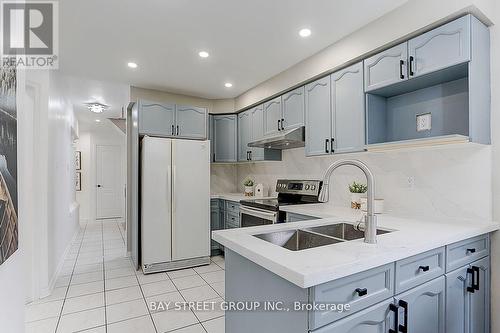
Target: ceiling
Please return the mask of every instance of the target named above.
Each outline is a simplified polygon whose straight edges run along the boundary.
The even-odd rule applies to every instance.
[[[60,2],[60,68],[64,74],[74,76],[114,82],[214,99],[233,98],[306,58],[406,2],[405,0],[173,0],[65,0]],[[312,29],[312,36],[302,39],[297,32],[304,27]],[[203,59],[198,56],[200,49],[210,52],[210,57]],[[135,71],[126,67],[130,60],[140,65]],[[224,82],[233,82],[233,88],[224,88]]]
[[[75,114],[78,119],[80,130],[85,131],[91,130],[97,126],[104,126],[107,122],[106,118],[120,118],[122,115],[122,107],[127,107],[129,100],[130,90],[128,84],[123,84],[98,80],[83,79],[79,77],[65,76],[63,78],[64,94],[72,103]],[[86,105],[88,103],[99,103],[109,106],[105,112],[98,114],[91,112]],[[97,119],[101,122],[96,122]]]

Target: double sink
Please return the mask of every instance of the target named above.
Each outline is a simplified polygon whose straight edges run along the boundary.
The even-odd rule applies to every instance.
[[[263,240],[282,247],[292,251],[297,251],[353,240],[364,238],[364,232],[357,229],[351,224],[347,223],[339,223],[321,226],[281,231],[255,235],[254,236]],[[377,235],[392,232],[387,230],[377,229]]]

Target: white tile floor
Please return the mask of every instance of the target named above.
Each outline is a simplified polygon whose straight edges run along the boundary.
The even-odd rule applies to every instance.
[[[151,333],[173,332],[178,333],[224,333],[224,311],[178,311],[170,308],[165,311],[155,311],[147,306],[153,301],[201,301],[222,302],[224,298],[224,257],[213,257],[211,265],[165,273],[146,275],[135,271],[126,253],[123,225],[119,220],[102,220],[88,225],[80,231],[69,252],[53,292],[50,296],[27,306],[26,317],[26,333],[70,333],[74,332],[91,333],[126,333],[130,332]]]

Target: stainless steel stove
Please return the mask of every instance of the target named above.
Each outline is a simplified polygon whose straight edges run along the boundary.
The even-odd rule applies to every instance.
[[[280,223],[285,221],[285,214],[279,210],[280,206],[301,204],[318,203],[318,198],[322,183],[320,180],[293,180],[279,179],[276,185],[276,192],[278,192],[278,197],[274,199],[258,199],[244,200],[240,201],[240,222],[242,227],[254,226],[267,224]]]

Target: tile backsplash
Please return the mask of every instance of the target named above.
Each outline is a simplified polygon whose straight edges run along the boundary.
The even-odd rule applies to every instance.
[[[385,199],[385,211],[405,216],[454,217],[473,219],[492,219],[492,203],[491,147],[471,144],[466,145],[416,149],[390,152],[345,154],[340,156],[306,157],[302,148],[283,151],[283,160],[279,162],[265,162],[234,165],[212,165],[212,192],[243,191],[242,181],[248,176],[255,179],[256,183],[267,183],[272,192],[278,178],[301,179],[321,179],[328,166],[334,161],[340,159],[358,159],[366,163],[374,173],[376,184],[376,197]],[[347,185],[354,180],[366,183],[363,173],[355,168],[347,166],[335,170],[330,181],[330,205],[350,206],[350,196]]]

